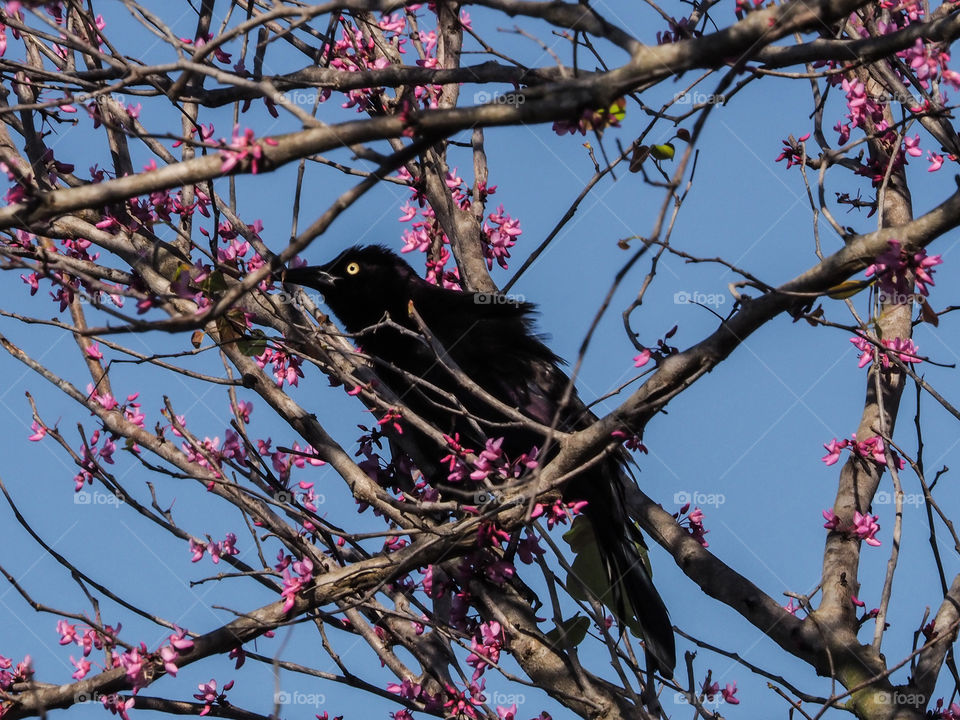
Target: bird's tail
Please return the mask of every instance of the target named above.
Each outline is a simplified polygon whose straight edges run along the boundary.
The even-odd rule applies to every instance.
[[[639,630],[644,642],[648,672],[658,672],[667,679],[672,679],[676,660],[675,639],[669,614],[652,580],[647,555],[647,548],[639,531],[631,520],[616,525],[605,512],[598,518],[593,518],[588,514],[609,584],[611,598],[605,601],[625,625],[635,631]]]
[[[587,501],[583,517],[577,519],[566,538],[576,554],[567,586],[578,599],[586,599],[585,586],[612,611],[622,625],[644,639],[647,669],[668,679],[672,678],[676,660],[675,639],[668,612],[653,583],[647,556],[647,548],[639,529],[627,513],[619,491],[623,479],[618,471],[611,482],[577,482],[571,495]]]

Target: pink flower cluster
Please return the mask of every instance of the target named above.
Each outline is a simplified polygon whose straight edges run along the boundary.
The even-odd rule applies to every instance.
[[[777,162],[786,159],[787,161],[786,169],[802,163],[804,154],[803,145],[810,137],[811,133],[807,133],[795,140],[792,136],[782,141],[783,147],[780,154],[774,161]]]
[[[705,536],[709,531],[705,529],[703,522],[705,516],[703,512],[699,507],[695,507],[687,516],[687,514],[690,509],[690,502],[684,504],[678,512],[674,514],[674,518],[678,520],[678,525],[685,528],[689,534],[701,544],[705,549],[710,544],[705,540]]]
[[[451,257],[448,247],[449,241],[437,220],[433,209],[428,206],[419,187],[411,186],[412,198],[402,208],[401,222],[411,222],[410,228],[404,231],[402,237],[404,244],[400,251],[404,253],[415,251],[426,253],[434,247],[440,247],[440,258],[427,263],[427,279],[431,282],[450,289],[460,289],[458,272],[456,268],[450,271],[443,270]],[[489,269],[496,263],[504,269],[508,268],[511,249],[522,232],[519,219],[509,216],[501,203],[495,211],[488,214],[481,227],[482,233],[483,252]],[[450,189],[452,198],[461,210],[469,213],[473,205],[473,190],[467,187],[455,168],[447,174],[446,185]],[[482,185],[479,189],[480,201],[484,202],[488,196],[495,193],[497,187]],[[410,180],[409,172],[402,168],[398,177]],[[416,219],[419,211],[420,219]]]
[[[285,383],[292,386],[298,386],[298,379],[304,377],[301,369],[302,359],[297,356],[288,353],[281,349],[273,349],[268,347],[258,356],[253,359],[262,370],[267,364],[271,364],[278,388],[282,388]]]
[[[239,550],[236,547],[237,536],[233,533],[227,533],[223,541],[215,542],[211,541],[207,543],[199,542],[191,538],[189,541],[189,549],[192,554],[191,561],[195,563],[202,559],[205,553],[209,554],[214,564],[218,564],[222,556],[231,556],[239,554]]]
[[[876,276],[876,281],[882,295],[894,302],[904,304],[913,300],[911,278],[917,289],[923,297],[929,296],[929,287],[935,284],[933,280],[934,267],[942,263],[941,255],[928,256],[924,248],[914,252],[905,251],[898,240],[890,240],[888,249],[878,256],[873,264],[866,268],[865,273],[867,277]]]
[[[536,519],[542,516],[546,517],[548,529],[552,529],[555,525],[566,524],[568,520],[572,520],[581,513],[588,503],[584,501],[565,502],[559,498],[552,505],[546,506],[540,503],[535,504],[533,511],[530,515],[531,519]]]
[[[483,674],[487,668],[499,662],[500,652],[504,642],[504,633],[499,622],[491,621],[480,625],[472,640],[471,651],[466,660],[467,664],[474,668],[473,681],[477,681]]]
[[[313,573],[313,562],[307,557],[295,562],[291,556],[285,555],[282,550],[278,554],[278,562],[274,569],[283,574],[283,589],[280,596],[285,599],[283,609],[285,613],[290,612],[295,603],[296,594],[312,581]]]
[[[828,466],[836,463],[845,449],[849,449],[853,454],[876,463],[881,466],[886,467],[886,447],[882,437],[876,436],[871,437],[863,441],[858,441],[855,433],[850,438],[839,441],[835,438],[830,442],[822,445],[828,452],[821,460]],[[897,455],[896,451],[890,450],[894,461],[899,469],[904,469],[905,461]]]
[[[32,664],[32,659],[30,655],[26,655],[22,661],[14,668],[12,661],[8,658],[0,655],[0,690],[5,691],[10,689],[15,683],[28,682],[32,679],[34,672]]]
[[[501,449],[504,438],[487,439],[483,450],[476,456],[476,460],[471,464],[466,458],[475,451],[464,447],[460,443],[459,432],[453,436],[443,435],[450,448],[450,452],[440,460],[448,469],[448,482],[459,483],[469,480],[475,482],[501,482],[507,479],[517,479],[538,467],[538,448],[532,448],[529,453],[524,453],[514,460],[508,459]]]
[[[951,703],[948,707],[944,707],[944,702],[943,698],[938,698],[936,705],[936,709],[934,717],[939,717],[945,720],[960,720],[960,704],[956,703]]]
[[[80,632],[76,625],[60,619],[56,626],[56,631],[60,636],[59,645],[76,644],[82,648],[82,656],[78,660],[71,656],[70,660],[76,669],[71,676],[76,680],[81,680],[90,672],[92,665],[87,658],[93,649],[102,650],[106,649],[109,659],[107,667],[122,667],[134,692],[147,684],[145,669],[148,664],[161,661],[167,673],[176,676],[178,669],[176,662],[180,655],[192,648],[194,644],[183,629],[175,628],[176,632],[168,637],[168,643],[163,645],[155,653],[150,653],[144,643],[121,652],[115,649],[119,632],[121,628],[119,624],[114,628],[107,626],[101,631],[89,627]],[[130,705],[121,708],[118,704],[115,708],[115,715],[122,709],[129,709]],[[0,689],[3,689],[3,673],[0,673]],[[0,657],[0,670],[4,667],[4,658]]]
[[[725,703],[736,705],[740,703],[739,699],[735,697],[737,691],[736,682],[726,684],[724,688],[721,689],[718,682],[709,683],[705,679],[701,691],[708,701],[713,702],[716,695],[720,693]]]
[[[220,140],[221,172],[226,173],[231,171],[240,163],[249,158],[251,173],[257,175],[263,158],[263,149],[260,143],[275,146],[279,143],[272,138],[266,137],[258,141],[252,128],[247,128],[241,132],[238,124],[234,129],[230,143],[223,139]]]
[[[865,514],[855,511],[852,525],[846,528],[832,509],[822,510],[823,517],[826,521],[824,527],[832,531],[844,532],[852,536],[857,537],[871,546],[878,546],[882,543],[875,537],[879,529],[878,516]]]
[[[622,430],[614,430],[611,434],[612,438],[622,441],[625,447],[633,451],[638,451],[645,454],[649,452],[647,448],[643,443],[640,435],[635,433],[628,433]]]
[[[911,339],[896,338],[882,340],[880,344],[890,352],[882,352],[862,334],[849,339],[860,351],[858,367],[862,368],[879,359],[884,370],[891,366],[891,355],[902,363],[913,364],[923,362],[918,355],[918,349]]]
[[[951,58],[949,53],[939,47],[938,43],[925,43],[921,38],[917,38],[914,45],[897,53],[913,71],[916,77],[924,89],[929,89],[933,81],[945,82],[955,89],[960,89],[960,74],[948,67]],[[943,96],[945,103],[947,98]]]
[[[229,704],[226,697],[226,693],[231,690],[234,684],[233,679],[223,686],[222,691],[217,691],[217,681],[212,678],[209,682],[197,685],[200,692],[193,695],[197,699],[205,704],[199,715],[204,716],[210,713],[213,705],[221,705],[228,706]]]

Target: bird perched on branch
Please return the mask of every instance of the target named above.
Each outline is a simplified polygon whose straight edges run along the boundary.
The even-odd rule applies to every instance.
[[[597,419],[569,386],[570,380],[560,368],[561,361],[533,330],[534,305],[497,294],[464,292],[441,288],[422,279],[402,258],[379,245],[349,248],[326,265],[286,269],[280,275],[284,281],[316,289],[363,351],[376,360],[376,371],[405,406],[448,436],[458,433],[463,443],[483,448],[485,439],[503,437],[501,448],[511,459],[544,445],[545,432],[554,427],[567,433],[588,427]],[[670,619],[645,564],[646,545],[635,523],[629,515],[623,497],[624,483],[632,482],[625,469],[628,456],[622,451],[606,455],[573,477],[563,490],[564,501],[587,501],[582,514],[588,521],[607,578],[599,597],[627,625],[643,634],[648,670],[671,678],[675,664],[675,641]],[[436,447],[419,448],[422,455],[439,457],[449,450]]]

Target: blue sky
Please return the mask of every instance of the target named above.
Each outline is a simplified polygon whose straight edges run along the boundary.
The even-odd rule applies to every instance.
[[[839,467],[824,467],[822,443],[851,435],[859,420],[866,378],[846,333],[780,317],[752,335],[728,360],[677,399],[648,426],[639,480],[646,492],[673,512],[684,493],[703,498],[711,551],[772,595],[809,591],[819,580],[824,536],[820,511],[833,503]],[[2,356],[6,385],[0,392],[0,428],[6,449],[0,475],[25,516],[45,540],[84,571],[131,602],[198,632],[210,631],[232,617],[217,605],[245,611],[273,600],[262,588],[237,580],[188,585],[221,569],[205,561],[191,565],[186,545],[145,524],[129,507],[102,503],[76,504],[71,479],[76,470],[51,440],[30,444],[29,391],[43,416],[79,448],[78,422],[92,432],[91,417],[22,365]],[[702,138],[696,176],[673,233],[674,246],[696,256],[724,258],[772,284],[783,282],[815,263],[811,214],[799,173],[774,163],[783,136],[808,132],[812,105],[808,82],[768,78],[747,87],[727,105],[715,109]],[[644,186],[638,176],[618,170],[616,182],[603,180],[549,248],[511,291],[541,305],[539,324],[557,353],[572,360],[597,307],[628,254],[617,248],[618,239],[649,233],[663,198],[660,190]],[[487,130],[490,184],[498,186],[488,211],[501,202],[523,229],[508,271],[494,270],[501,286],[548,232],[594,172],[580,136],[557,137],[547,125]],[[732,611],[705,597],[658,548],[652,549],[655,577],[677,627],[708,644],[723,647],[815,694],[829,694],[829,683],[781,650]],[[692,265],[665,255],[653,286],[631,321],[648,345],[678,324],[672,344],[685,348],[716,329],[717,317],[698,306],[674,304],[677,292],[719,294],[721,315],[733,306],[727,284],[739,279],[717,264]],[[883,649],[890,663],[906,656],[925,607],[935,610],[940,599],[922,505],[907,500],[900,562]],[[110,371],[118,397],[139,391],[150,428],[157,420],[166,395],[197,434],[223,437],[228,407],[226,391],[128,364]],[[237,532],[245,553],[253,547],[237,515],[188,481],[154,475],[125,458],[117,462],[117,475],[135,498],[150,501],[146,482],[154,482],[161,507],[174,502],[176,522],[195,534]],[[41,603],[83,613],[90,608],[67,572],[32,542],[6,506],[0,506],[1,564]],[[58,647],[54,616],[34,613],[7,585],[0,587],[0,653],[16,660],[30,652],[43,682],[67,682],[72,648]],[[386,183],[365,196],[304,254],[317,263],[356,243],[382,243],[399,250],[402,227],[397,221],[408,191]],[[624,335],[619,315],[640,288],[647,266],[641,261],[620,287],[587,356],[577,385],[587,401],[599,397],[634,375],[632,347]],[[262,219],[269,246],[279,252],[289,234],[296,169],[288,166],[268,176],[236,179],[243,220]],[[261,713],[271,712],[271,669],[250,662],[241,672],[214,658],[182,670],[183,682],[165,678],[144,693],[186,699],[199,681],[238,679],[232,702]],[[357,424],[370,424],[363,407],[310,368],[293,397],[313,412],[345,447],[356,448]],[[75,342],[57,331],[3,318],[0,333],[82,388],[87,382]],[[720,685],[737,680],[742,705],[720,709],[728,717],[770,716],[786,707],[761,681],[731,660],[700,649],[695,664],[698,683],[710,668]],[[327,682],[282,674],[281,689],[324,699],[320,707],[291,707],[283,717],[309,717],[324,710],[350,717],[384,714],[397,706]],[[925,396],[921,398],[927,473],[958,464],[955,420]],[[878,605],[893,523],[893,505],[876,504],[883,545],[863,550],[861,597],[869,608]],[[79,126],[51,142],[59,159],[76,163],[80,177],[93,162],[108,163],[103,141],[81,114]],[[307,165],[301,228],[355,181],[328,167]],[[296,626],[256,645],[269,656],[285,642],[284,657],[334,672],[311,627]],[[918,215],[954,191],[950,168],[932,175],[921,161],[908,169]],[[937,329],[919,325],[915,337],[921,352],[944,364],[956,363],[957,325],[949,314]],[[32,301],[14,271],[0,287],[1,307],[46,318],[57,312],[44,287]],[[356,517],[354,503],[329,467],[309,472],[326,501],[321,510],[347,524]],[[108,28],[121,27],[126,49],[150,62],[167,56],[115,5],[105,6]],[[490,700],[521,694],[520,717],[532,717],[545,708],[561,719],[565,711],[536,692],[487,675]],[[532,64],[549,64],[537,46],[520,37],[493,31],[505,23],[473,7],[474,25]],[[124,624],[124,637],[156,647],[166,634],[105,599],[103,622]],[[947,292],[956,282],[950,234],[930,247],[944,256],[930,300],[939,310],[954,302]],[[255,399],[252,433],[288,447],[297,438]],[[123,339],[141,352],[174,352],[189,349],[189,336],[152,333]],[[376,681],[387,681],[367,646],[340,635],[337,645]],[[622,128],[608,131],[603,140],[612,155],[615,137],[627,146],[646,124],[646,116],[631,103]],[[918,443],[911,423],[916,391],[907,387],[895,440],[912,455]],[[257,103],[240,121],[263,135],[295,130],[293,120],[274,121]],[[955,369],[922,365],[926,378],[949,399],[957,394]],[[863,179],[838,169],[828,182],[828,191],[872,194]],[[157,132],[178,128],[171,112],[144,100],[144,123]],[[638,9],[626,22],[647,42],[663,27],[651,11]],[[840,222],[868,232],[874,220],[831,206]],[[685,86],[687,79],[652,90],[642,97],[651,106]],[[450,161],[470,184],[471,159],[463,149],[451,149]],[[212,373],[223,373],[217,356],[207,353],[184,364]],[[958,499],[948,473],[936,496],[948,513]],[[228,108],[200,117],[216,124],[218,137],[230,135]],[[594,648],[581,659],[594,672],[607,673],[607,658]],[[320,110],[327,122],[355,118],[333,100]],[[823,300],[829,319],[852,323],[841,301]],[[280,54],[270,72],[296,69],[302,59]],[[943,554],[948,581],[959,565],[947,542]],[[823,248],[830,253],[842,245],[823,224]],[[194,20],[185,14],[174,27],[179,35],[191,35]],[[917,478],[903,472],[904,492],[919,493]],[[834,96],[826,116],[838,119],[844,109]],[[717,8],[718,21],[732,22],[732,9]],[[660,135],[651,141],[669,140],[673,130],[665,123]],[[356,521],[365,529],[379,527],[365,515]],[[873,622],[865,624],[862,640],[872,637]],[[349,163],[348,151],[329,155]]]

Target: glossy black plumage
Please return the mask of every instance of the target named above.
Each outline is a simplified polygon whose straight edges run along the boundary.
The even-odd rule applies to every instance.
[[[558,428],[569,432],[589,426],[596,418],[573,392],[561,411],[561,402],[570,380],[560,368],[561,360],[534,334],[531,316],[535,306],[487,294],[450,291],[428,283],[397,255],[381,246],[352,247],[324,266],[288,269],[282,275],[284,281],[318,289],[347,332],[358,334],[355,340],[365,353],[381,361],[376,371],[409,408],[446,434],[460,433],[465,445],[482,448],[485,437],[504,437],[502,449],[512,458],[543,444],[543,435],[517,423],[457,382],[437,353],[437,343],[448,353],[449,360],[483,390],[543,426],[552,426],[559,409]],[[565,500],[587,500],[584,513],[591,524],[614,596],[603,600],[622,617],[635,616],[645,636],[648,668],[671,678],[675,662],[674,637],[669,617],[637,549],[644,542],[621,500],[620,489],[628,479],[623,466],[626,455],[612,455],[572,479],[564,491]],[[428,387],[414,383],[393,368],[398,368],[457,398],[459,409]],[[419,335],[419,324],[409,311],[411,304],[436,342],[429,346]],[[423,455],[445,455],[437,446],[423,449]],[[409,333],[382,322],[386,317]]]

